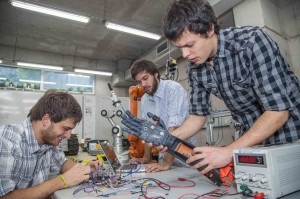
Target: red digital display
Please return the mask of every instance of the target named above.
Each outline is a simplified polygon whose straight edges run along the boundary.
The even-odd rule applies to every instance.
[[[258,156],[242,155],[238,155],[238,161],[239,163],[254,164],[264,165],[264,161],[263,156]]]

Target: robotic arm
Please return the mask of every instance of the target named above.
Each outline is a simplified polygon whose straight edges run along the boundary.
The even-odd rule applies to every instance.
[[[123,135],[122,130],[122,128],[114,122],[112,118],[115,116],[115,112],[111,110],[102,110],[101,112],[101,116],[106,117],[109,121],[112,126],[112,134],[117,136],[121,136]]]
[[[132,86],[129,88],[130,104],[130,112],[136,117],[137,117],[138,103],[141,99],[144,94],[144,93],[143,89],[139,86]],[[129,153],[130,157],[142,158],[144,154],[144,144],[142,143],[142,139],[139,138],[131,134],[128,134],[128,139],[130,143]]]
[[[121,116],[122,120],[121,122],[126,126],[123,130],[146,141],[152,143],[156,146],[162,145],[168,147],[168,152],[184,162],[190,157],[192,156],[193,149],[195,146],[170,134],[162,120],[158,117],[148,112],[148,117],[152,119],[158,123],[154,124],[146,120],[136,118],[128,111],[125,112],[127,113]],[[205,176],[211,180],[215,185],[220,186],[222,182],[219,169],[214,169],[209,171]],[[199,171],[201,171],[208,166],[204,164],[204,166],[197,169]],[[202,160],[198,160],[190,164],[192,166],[196,164]]]
[[[110,91],[111,95],[111,99],[113,103],[112,105],[116,108],[116,111],[108,110],[102,110],[101,113],[102,116],[107,118],[112,126],[112,133],[114,137],[114,142],[117,149],[121,148],[119,151],[123,150],[122,149],[122,142],[123,134],[122,129],[120,126],[116,125],[112,118],[115,116],[119,116],[123,115],[125,111],[121,104],[121,102],[118,98],[113,89],[110,83],[108,83],[108,87]],[[130,147],[128,152],[131,157],[141,158],[144,154],[144,144],[143,144],[141,139],[133,135],[129,134],[128,135],[128,139],[130,143]],[[137,86],[131,86],[129,90],[130,100],[130,107],[131,113],[137,116],[137,105],[144,93],[141,87]]]
[[[101,116],[106,117],[112,126],[112,132],[114,140],[114,144],[116,148],[117,153],[121,153],[123,150],[122,142],[123,138],[123,133],[122,128],[113,121],[113,117],[117,116],[119,117],[125,112],[123,106],[122,108],[121,102],[116,95],[110,83],[108,83],[108,85],[111,95],[111,99],[113,103],[113,106],[117,109],[115,110],[116,111],[103,109],[101,112]]]
[[[113,106],[117,109],[115,113],[116,113],[116,115],[120,117],[125,111],[123,107],[122,106],[121,102],[118,98],[113,89],[110,83],[108,83],[108,85],[111,95],[111,99],[113,103]]]

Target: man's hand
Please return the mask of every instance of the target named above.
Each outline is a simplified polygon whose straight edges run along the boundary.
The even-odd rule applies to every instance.
[[[216,168],[220,168],[224,167],[229,164],[232,160],[232,150],[226,147],[196,147],[192,150],[194,151],[193,156],[189,158],[186,162],[189,164],[197,160],[203,160],[193,166],[192,168],[195,169],[199,168],[205,165],[209,165],[206,168],[201,171],[202,174],[206,174],[209,171]]]
[[[84,181],[89,179],[89,176],[91,169],[89,166],[85,166],[80,164],[75,164],[74,166],[64,173],[62,175],[64,178],[66,182],[68,187],[71,187],[76,185]]]
[[[149,164],[149,165],[145,167],[147,173],[156,172],[167,170],[169,170],[171,167],[172,162],[168,163],[170,162],[166,163],[168,162],[163,162],[161,163],[155,163]]]
[[[98,160],[94,161],[89,161],[86,165],[91,167],[92,168],[98,169],[103,166],[103,165],[102,161]]]
[[[134,157],[130,159],[129,164],[137,163],[146,164],[150,162],[150,159],[149,159],[145,157],[141,158],[136,158]]]

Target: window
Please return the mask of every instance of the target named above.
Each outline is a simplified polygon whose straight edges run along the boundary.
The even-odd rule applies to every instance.
[[[6,66],[0,66],[0,87],[19,88],[23,88],[40,89],[41,79],[41,70],[31,69],[25,68],[21,68]]]
[[[44,89],[58,89],[77,92],[84,93],[93,93],[94,88],[93,81],[93,76],[89,75],[84,75],[69,73],[47,71],[46,71],[45,70],[44,77],[44,81],[49,83],[44,83]]]
[[[42,90],[42,91],[50,89],[55,89],[73,92],[86,93],[94,94],[94,75],[83,75],[75,73],[58,72],[42,70],[17,67],[8,66],[0,65],[0,88],[5,89],[26,90],[30,89],[31,90]]]

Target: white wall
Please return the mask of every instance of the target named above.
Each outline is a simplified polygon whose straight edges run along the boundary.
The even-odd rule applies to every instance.
[[[95,95],[98,96],[110,96],[110,91],[108,87],[108,83],[111,83],[111,77],[107,76],[95,76]],[[129,96],[128,92],[128,88],[126,87],[113,87],[114,92],[115,92],[118,97],[127,97]]]

